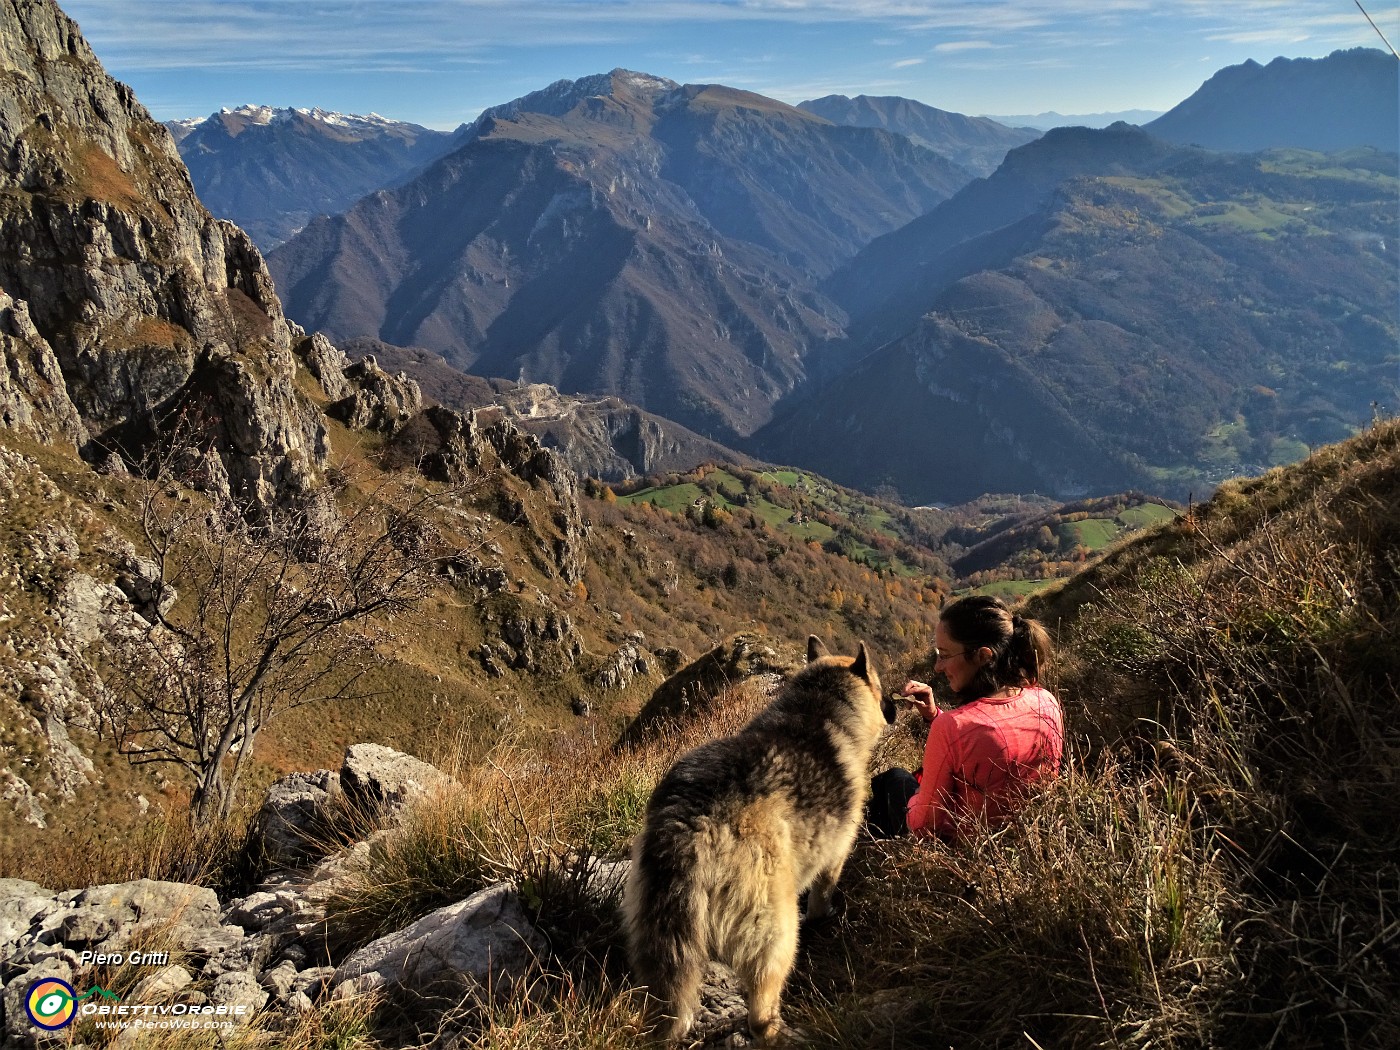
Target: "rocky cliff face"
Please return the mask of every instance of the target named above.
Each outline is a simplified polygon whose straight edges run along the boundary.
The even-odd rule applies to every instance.
[[[705,462],[749,463],[749,456],[711,441],[667,419],[646,412],[615,397],[596,398],[561,394],[548,384],[527,384],[501,393],[498,398],[503,412],[520,428],[538,437],[545,446],[556,449],[579,475],[619,482],[658,472],[687,470]]]
[[[326,418],[391,439],[421,413],[418,384],[367,359],[353,364],[322,335],[308,336],[286,321],[259,252],[241,230],[204,210],[166,130],[152,121],[127,88],[108,78],[72,22],[48,0],[0,0],[0,409],[0,810],[38,829],[104,778],[90,757],[104,694],[103,659],[150,612],[152,575],[128,537],[139,536],[138,483],[127,472],[182,425],[181,442],[200,446],[198,488],[238,495],[255,514],[308,505],[333,515],[337,486],[321,484],[331,445]],[[561,593],[572,599],[584,568],[584,536],[574,477],[556,456],[505,420],[485,426],[443,410],[438,417],[440,475],[465,482],[482,498],[448,524],[497,549],[475,567],[483,580],[512,582],[517,604],[543,608]],[[198,498],[171,482],[182,503]]]
[[[647,412],[618,398],[566,394],[547,384],[522,384],[499,378],[488,379],[463,373],[447,364],[440,355],[418,348],[397,347],[373,339],[347,341],[344,348],[352,357],[374,356],[383,367],[408,374],[419,384],[424,398],[461,411],[492,408],[513,421],[518,428],[536,436],[545,447],[557,452],[577,475],[621,483],[655,472],[687,471],[703,463],[747,463],[750,457],[733,448],[712,441],[664,417]]]
[[[107,75],[71,20],[48,0],[0,0],[0,201],[0,339],[11,380],[2,391],[4,424],[74,441],[89,459],[139,456],[165,420],[183,412],[221,457],[229,484],[265,506],[309,485],[324,454],[324,431],[292,389],[291,335],[260,254],[241,229],[212,217],[199,202],[169,135],[122,85]]]

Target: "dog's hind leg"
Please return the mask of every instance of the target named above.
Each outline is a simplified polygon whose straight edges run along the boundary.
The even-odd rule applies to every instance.
[[[697,891],[686,874],[694,868],[693,854],[678,856],[661,848],[648,858],[642,851],[639,837],[623,901],[633,978],[647,987],[646,1020],[662,1039],[678,1040],[687,1035],[698,1009],[703,966],[708,956],[708,903],[704,894]]]
[[[830,914],[835,888],[839,880],[843,864],[838,864],[833,868],[819,872],[809,888],[805,917],[808,921],[821,919]]]
[[[700,982],[698,972],[692,985],[683,989],[674,983],[650,988],[646,1012],[646,1024],[653,1028],[658,1038],[668,1042],[679,1042],[689,1033],[699,1006],[699,994]]]
[[[796,959],[798,918],[795,898],[790,903],[779,907],[759,929],[753,930],[742,951],[732,960],[735,970],[748,995],[748,1024],[751,1032],[761,1046],[772,1046],[782,1030],[780,1011],[782,990]]]

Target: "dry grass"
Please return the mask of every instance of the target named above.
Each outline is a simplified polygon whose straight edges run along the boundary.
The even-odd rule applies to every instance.
[[[1242,1046],[1390,1046],[1400,1044],[1400,742],[1395,717],[1400,648],[1400,425],[1392,422],[1263,479],[1227,486],[1214,500],[1157,537],[1153,547],[1106,564],[1096,593],[1076,595],[1062,639],[1071,658],[1064,690],[1094,733],[1097,749],[1124,748],[1141,779],[1175,782],[1190,799],[1202,849],[1215,848],[1228,893],[1234,989],[1215,998],[1214,1010],[1230,1020],[1229,1036],[1213,1042]],[[1062,597],[1042,611],[1053,616],[1068,604]]]
[[[706,718],[661,728],[646,747],[617,754],[585,735],[560,737],[552,747],[542,749],[505,743],[495,749],[484,764],[454,768],[454,783],[419,801],[406,814],[402,826],[376,838],[344,888],[328,904],[330,930],[341,951],[352,949],[503,878],[522,880],[528,900],[556,926],[575,926],[550,897],[579,890],[569,883],[587,860],[621,858],[639,827],[650,790],[680,753],[704,740],[734,732],[765,700],[758,690],[739,687]]]
[[[487,1008],[472,1031],[455,1044],[465,1050],[539,1050],[643,1050],[657,1045],[642,1030],[640,1011],[633,997],[604,986],[586,985],[567,974],[561,976],[542,975],[522,994],[499,1000]]]
[[[868,843],[858,850],[846,875],[847,914],[839,930],[813,931],[796,992],[807,1016],[795,1018],[819,1047],[1160,1046],[1217,1044],[1220,1024],[1208,1001],[1233,982],[1225,933],[1231,902],[1213,849],[1197,834],[1190,799],[1168,778],[1144,783],[1110,766],[1092,772],[1073,768],[1013,826],[958,848],[906,841]]]
[[[121,827],[117,833],[105,824],[80,835],[52,836],[46,841],[42,853],[27,850],[0,858],[6,876],[33,880],[54,891],[98,885],[122,883],[143,878],[207,885],[225,896],[246,891],[256,877],[256,864],[249,850],[249,829],[255,810],[245,807],[223,820],[193,827],[185,811],[153,812],[149,819]]]

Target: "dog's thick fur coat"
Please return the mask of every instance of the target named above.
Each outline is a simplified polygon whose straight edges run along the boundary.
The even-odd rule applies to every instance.
[[[858,832],[869,793],[868,762],[884,722],[880,683],[862,642],[856,657],[831,656],[814,635],[808,642],[808,663],[748,725],[734,736],[702,744],[679,759],[650,796],[643,830],[635,841],[623,903],[633,975],[649,992],[649,1015],[663,1038],[679,1039],[689,1031],[697,1008],[703,967],[711,957],[727,962],[735,969],[747,997],[749,1029],[760,1042],[770,1043],[780,1031],[780,995],[797,953],[798,895],[808,889],[807,918],[823,916]]]

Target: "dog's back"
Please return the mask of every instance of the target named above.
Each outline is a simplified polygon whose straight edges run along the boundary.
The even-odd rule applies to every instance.
[[[664,1035],[677,1039],[689,1029],[697,1005],[701,971],[708,958],[717,957],[733,965],[748,995],[750,1028],[760,1040],[769,1040],[779,1031],[778,1001],[797,949],[797,895],[810,888],[808,917],[823,914],[856,835],[868,793],[868,757],[882,725],[879,682],[862,645],[856,658],[830,657],[815,637],[809,640],[809,663],[765,710],[737,735],[708,743],[682,756],[655,789],[636,844],[624,902],[634,975],[647,986]]]

